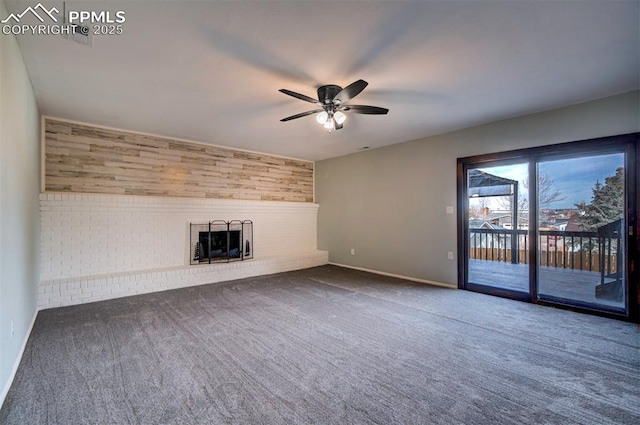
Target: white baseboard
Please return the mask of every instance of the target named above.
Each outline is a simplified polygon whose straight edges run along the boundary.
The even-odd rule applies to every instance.
[[[381,271],[365,268],[342,264],[333,262],[329,262],[328,264],[351,269],[367,272],[380,275],[402,279],[411,281],[421,283],[452,289],[457,289],[457,285],[416,278],[413,277],[395,274]]]
[[[12,384],[23,356],[25,349],[33,328],[36,318],[38,314],[39,310],[36,308],[31,322],[25,335],[21,348],[15,361],[12,370],[6,383],[0,395],[0,409],[1,409],[7,395]]]

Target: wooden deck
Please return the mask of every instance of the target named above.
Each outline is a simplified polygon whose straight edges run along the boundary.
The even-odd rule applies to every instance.
[[[600,282],[600,273],[542,266],[539,273],[539,294],[597,305],[611,307],[624,308],[624,301],[615,301],[595,297],[595,288]],[[469,282],[523,292],[528,292],[528,265],[486,260],[469,259]]]

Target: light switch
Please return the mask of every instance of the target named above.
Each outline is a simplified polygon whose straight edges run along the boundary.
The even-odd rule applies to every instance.
[[[452,214],[454,213],[454,209],[453,206],[447,206],[446,209],[446,214]]]

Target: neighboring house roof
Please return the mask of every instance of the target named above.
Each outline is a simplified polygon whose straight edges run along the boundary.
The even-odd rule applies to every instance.
[[[503,229],[503,227],[493,223],[487,220],[481,219],[470,219],[469,222],[469,228],[472,229]]]
[[[585,231],[585,230],[581,224],[580,225],[579,217],[575,215],[571,216],[573,217],[570,217],[564,230],[567,231]]]
[[[486,219],[494,220],[499,219],[506,218],[510,219],[511,217],[511,213],[497,212],[492,212],[487,215]]]

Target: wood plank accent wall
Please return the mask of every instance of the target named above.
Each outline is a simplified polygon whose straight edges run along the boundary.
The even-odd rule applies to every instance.
[[[313,202],[313,164],[308,162],[211,146],[207,145],[96,127],[45,118],[45,191],[113,194],[280,201]]]

